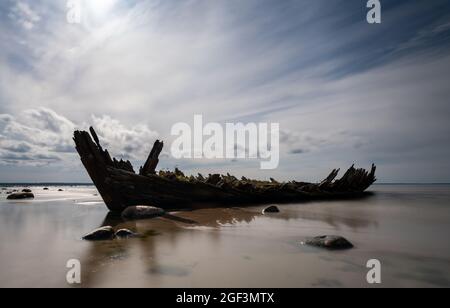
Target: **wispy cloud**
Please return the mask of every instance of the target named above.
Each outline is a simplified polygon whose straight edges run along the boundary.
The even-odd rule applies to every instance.
[[[24,1],[17,1],[14,6],[10,10],[8,16],[16,23],[25,29],[30,30],[34,28],[37,23],[41,21],[41,17],[36,11],[31,8],[30,4]]]
[[[365,2],[360,0],[330,1],[201,1],[118,1],[112,10],[86,25],[72,25],[65,22],[66,2],[21,0],[22,9],[11,1],[0,4],[2,16],[13,14],[0,20],[0,114],[1,151],[8,159],[13,154],[50,154],[61,158],[56,164],[68,164],[70,154],[74,157],[71,136],[73,128],[94,124],[113,154],[143,160],[157,134],[169,144],[172,137],[167,135],[174,122],[191,122],[194,114],[203,114],[205,121],[279,122],[283,131],[281,165],[274,176],[286,178],[319,179],[331,168],[358,162],[362,164],[380,163],[380,180],[403,181],[413,176],[420,180],[449,180],[450,174],[431,170],[442,170],[450,164],[446,155],[450,149],[443,140],[449,133],[446,83],[448,79],[450,35],[448,1],[383,1],[383,24],[374,26],[365,22]],[[267,177],[254,170],[251,162],[219,162],[173,161],[169,159],[161,166],[172,167],[177,164],[191,172],[214,169]],[[22,163],[24,159],[2,161]],[[417,172],[409,171],[412,162]]]

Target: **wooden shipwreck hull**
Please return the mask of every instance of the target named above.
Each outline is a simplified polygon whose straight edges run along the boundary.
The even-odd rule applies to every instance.
[[[155,172],[163,146],[162,142],[156,141],[144,166],[136,174],[130,161],[117,160],[111,157],[107,150],[103,149],[94,130],[90,128],[90,134],[85,131],[75,131],[74,136],[76,147],[84,166],[110,211],[121,212],[128,206],[139,205],[152,205],[167,209],[189,208],[201,204],[215,204],[215,206],[231,206],[248,204],[278,202],[293,202],[324,199],[349,198],[362,195],[365,190],[376,181],[375,174],[376,168],[373,164],[370,172],[352,167],[345,173],[341,179],[335,180],[340,169],[333,170],[329,176],[320,183],[307,183],[295,181],[280,183],[272,179],[268,181],[258,181],[245,178],[238,179],[231,175],[221,175],[215,174],[205,177],[201,175],[187,177],[177,169],[173,172],[165,171]]]

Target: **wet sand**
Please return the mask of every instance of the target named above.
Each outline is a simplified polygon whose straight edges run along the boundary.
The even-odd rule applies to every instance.
[[[358,200],[279,205],[282,213],[262,215],[263,206],[226,209],[205,209],[171,214],[182,219],[164,218],[127,222],[109,214],[93,186],[63,187],[51,187],[47,192],[41,187],[31,187],[36,196],[35,200],[15,201],[6,200],[5,190],[0,195],[0,287],[73,287],[66,283],[66,262],[70,259],[80,259],[82,267],[82,287],[325,287],[374,287],[366,283],[366,262],[370,259],[379,259],[382,264],[382,287],[450,287],[450,245],[447,238],[450,231],[450,185],[377,185],[372,188],[374,195]],[[141,234],[142,238],[96,242],[81,241],[81,236],[102,225],[111,225],[116,229],[127,228]],[[301,245],[304,238],[325,234],[343,235],[355,245],[355,249],[344,251],[329,251]]]

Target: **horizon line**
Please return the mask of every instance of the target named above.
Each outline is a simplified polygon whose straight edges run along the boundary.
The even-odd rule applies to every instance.
[[[38,182],[0,182],[0,186],[13,185],[68,185],[83,185],[81,186],[93,185],[95,186],[93,182]],[[450,182],[379,182],[381,183],[376,183],[372,184],[372,186],[379,185],[450,185]]]

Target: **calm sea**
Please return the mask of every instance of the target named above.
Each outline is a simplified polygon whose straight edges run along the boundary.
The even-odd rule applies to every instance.
[[[161,218],[150,220],[127,222],[110,215],[94,187],[79,184],[61,185],[41,184],[31,187],[37,198],[27,201],[7,201],[5,193],[10,187],[0,191],[0,287],[73,287],[66,282],[66,264],[69,259],[79,259],[82,269],[82,287],[349,287],[374,287],[366,282],[367,260],[376,259],[381,262],[382,287],[450,287],[450,185],[377,185],[372,187],[373,195],[360,200],[280,205],[281,213],[265,216],[261,214],[262,207],[200,210],[173,214],[191,220],[196,224],[187,224],[178,220]],[[104,225],[110,225],[117,229],[126,228],[142,234],[141,238],[100,242],[85,242],[80,239],[85,233]],[[301,245],[305,237],[332,234],[344,236],[355,245],[355,249],[344,251],[328,251]],[[47,185],[49,190],[42,190]]]

